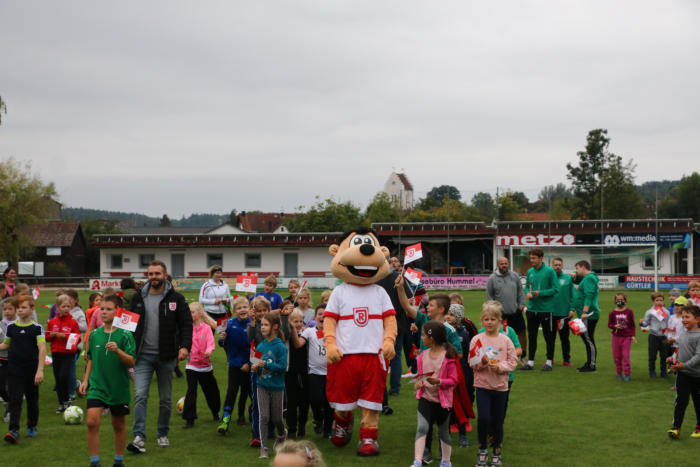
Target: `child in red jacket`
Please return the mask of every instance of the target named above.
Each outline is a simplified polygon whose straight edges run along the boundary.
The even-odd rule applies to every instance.
[[[73,305],[70,297],[66,295],[60,295],[57,299],[56,304],[58,315],[48,322],[46,334],[46,341],[51,343],[52,364],[59,405],[55,413],[62,414],[70,405],[70,397],[74,384],[70,377],[72,367],[81,337],[79,326],[77,322],[70,314]]]

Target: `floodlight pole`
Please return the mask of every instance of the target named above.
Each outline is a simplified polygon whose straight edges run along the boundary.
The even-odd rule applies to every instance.
[[[654,257],[654,288],[655,292],[658,292],[658,230],[658,186],[656,190],[655,203],[655,234]]]

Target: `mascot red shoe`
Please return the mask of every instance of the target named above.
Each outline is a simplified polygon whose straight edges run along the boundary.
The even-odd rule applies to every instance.
[[[381,247],[375,233],[368,228],[359,228],[344,235],[339,244],[330,245],[329,251],[332,257],[331,268],[333,275],[345,282],[333,290],[324,314],[324,338],[328,363],[327,378],[327,395],[329,403],[335,410],[335,417],[332,441],[336,446],[344,446],[351,440],[354,408],[361,407],[362,415],[358,456],[371,456],[380,454],[377,441],[379,412],[381,411],[389,361],[395,356],[394,344],[398,333],[394,309],[388,295],[383,288],[374,283],[389,275],[390,267],[386,260],[388,253],[387,247]]]

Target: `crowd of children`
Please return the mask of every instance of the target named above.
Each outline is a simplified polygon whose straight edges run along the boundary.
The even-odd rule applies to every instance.
[[[323,337],[323,313],[331,291],[322,293],[322,303],[314,307],[309,290],[290,280],[287,300],[275,292],[276,278],[271,276],[265,279],[264,293],[230,299],[232,317],[214,322],[200,302],[190,303],[193,325],[192,347],[186,364],[187,388],[182,414],[185,428],[193,428],[197,417],[197,388],[201,385],[209,410],[221,435],[228,432],[233,415],[240,426],[252,425],[251,446],[260,448],[260,458],[270,457],[267,440],[275,437],[276,465],[324,465],[320,451],[304,437],[310,410],[314,432],[326,438],[332,437],[333,412],[326,397],[326,355]],[[130,402],[130,368],[134,367],[135,345],[132,333],[114,325],[115,314],[125,305],[113,290],[91,294],[86,312],[79,307],[77,291],[59,289],[45,330],[35,321],[35,299],[21,292],[3,300],[0,329],[0,395],[5,403],[4,416],[10,427],[4,439],[11,444],[20,441],[19,419],[24,401],[27,406],[27,437],[37,437],[39,387],[43,380],[48,341],[58,403],[57,413],[63,413],[77,395],[87,397],[88,448],[92,467],[99,465],[99,428],[103,412],[111,412],[115,451],[114,465],[122,465],[126,440],[125,421]],[[451,424],[459,433],[459,447],[468,447],[469,418],[477,418],[478,446],[477,467],[489,464],[502,465],[503,429],[515,369],[522,350],[516,332],[503,320],[501,303],[485,301],[480,313],[480,329],[466,317],[461,294],[433,294],[418,306],[405,295],[402,275],[395,282],[401,303],[412,323],[412,329],[420,338],[413,377],[418,413],[413,466],[419,466],[432,461],[431,444],[434,424],[439,444],[441,467],[451,466]],[[669,308],[662,292],[651,293],[652,306],[637,324],[625,293],[616,293],[608,319],[617,380],[631,380],[630,347],[636,341],[636,325],[649,334],[649,377],[656,378],[656,357],[660,357],[658,377],[668,377],[668,371],[676,373],[676,400],[670,437],[678,440],[686,406],[692,397],[698,419],[692,437],[700,437],[700,282],[690,282],[688,298],[673,290]],[[217,341],[227,354],[228,381],[223,404],[211,359]],[[87,367],[82,381],[76,389],[75,365],[84,344]]]

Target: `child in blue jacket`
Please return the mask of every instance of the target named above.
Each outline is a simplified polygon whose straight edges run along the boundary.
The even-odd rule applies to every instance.
[[[233,302],[233,308],[235,316],[227,321],[226,330],[220,333],[219,345],[226,349],[228,365],[228,387],[224,404],[224,413],[218,431],[224,435],[228,430],[239,387],[241,392],[238,402],[238,425],[242,426],[246,425],[244,414],[246,402],[250,391],[250,380],[249,376],[250,366],[249,362],[250,352],[250,341],[247,335],[247,328],[250,322],[249,315],[249,301],[244,297],[238,297]]]
[[[284,425],[283,416],[283,406],[285,382],[285,373],[287,366],[287,349],[281,329],[281,319],[279,313],[272,312],[262,317],[261,330],[264,340],[256,346],[258,355],[252,363],[251,370],[258,372],[257,385],[257,398],[260,421],[260,427],[266,427],[271,420],[278,433],[275,448],[280,445],[286,440],[287,432]],[[268,458],[269,456],[265,440],[261,438],[261,447],[260,458]]]

